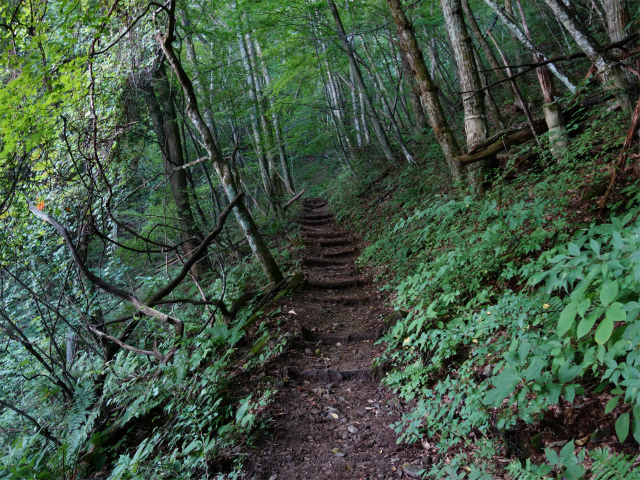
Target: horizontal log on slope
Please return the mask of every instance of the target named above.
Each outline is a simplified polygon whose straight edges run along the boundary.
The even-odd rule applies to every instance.
[[[504,149],[524,143],[536,137],[528,123],[524,123],[524,127],[520,125],[518,129],[511,129],[506,132],[513,132],[509,133],[502,132],[476,147],[473,153],[464,154],[454,158],[455,165],[459,167],[475,163],[492,157]],[[534,119],[535,134],[540,135],[548,131],[548,127],[544,118]]]

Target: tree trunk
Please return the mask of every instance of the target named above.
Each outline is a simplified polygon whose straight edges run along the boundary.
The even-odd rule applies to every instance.
[[[282,193],[282,182],[276,166],[274,152],[274,138],[273,127],[267,116],[265,111],[267,107],[264,95],[264,83],[258,71],[258,62],[255,44],[249,32],[245,36],[249,60],[255,82],[257,103],[262,130],[266,156],[269,167],[269,180],[272,190],[275,195]]]
[[[155,71],[152,79],[147,82],[143,83],[144,96],[154,129],[162,154],[165,173],[169,183],[176,207],[176,214],[182,232],[181,236],[184,246],[186,257],[190,258],[190,253],[196,249],[203,237],[196,224],[191,207],[188,190],[186,169],[180,168],[185,164],[181,138],[173,96],[169,87],[165,67],[161,64]],[[206,258],[195,264],[192,272],[197,279],[210,267]]]
[[[432,128],[436,138],[443,152],[448,167],[454,179],[460,180],[460,173],[454,162],[454,158],[460,155],[460,149],[454,135],[450,129],[438,98],[438,89],[430,75],[415,36],[412,25],[407,18],[402,7],[401,0],[387,0],[394,20],[397,26],[400,47],[405,53],[408,61],[415,74],[415,78]]]
[[[577,13],[558,0],[545,0],[545,1],[582,50],[597,68],[605,89],[614,94],[623,111],[631,113],[633,109],[631,101],[628,92],[630,86],[621,63],[610,59],[608,52],[601,52],[601,47],[591,35],[582,21],[578,18]]]
[[[504,80],[505,76],[503,71],[497,58],[491,47],[482,33],[480,28],[467,0],[462,0],[462,5],[468,25],[474,37],[479,44],[493,71],[498,80]],[[511,98],[515,99],[515,92],[509,89],[510,84],[507,82],[502,84],[505,91]]]
[[[295,190],[287,157],[279,116],[277,112],[275,111],[273,101],[270,96],[267,97],[270,108],[272,112],[271,117],[281,166],[283,173],[283,178],[286,188],[291,194],[295,194]],[[271,83],[271,76],[263,55],[262,49],[258,41],[254,41],[258,58],[260,61],[263,74],[267,87],[270,87]]]
[[[446,27],[452,46],[459,74],[459,82],[462,93],[466,137],[468,150],[470,150],[477,144],[484,141],[487,137],[487,123],[484,100],[484,95],[467,93],[463,92],[475,92],[482,88],[474,56],[473,44],[466,28],[460,0],[441,0]],[[468,168],[469,181],[478,191],[483,191],[484,175],[482,169],[488,165],[479,162]]]
[[[396,160],[386,134],[379,119],[370,97],[368,93],[360,70],[355,58],[355,53],[348,39],[336,6],[334,0],[327,0],[330,9],[335,23],[342,46],[347,55],[350,66],[353,70],[356,82],[361,91],[362,97],[365,103],[366,109],[370,116],[371,121],[379,143],[385,156],[389,162],[395,163]]]
[[[419,91],[416,84],[413,71],[402,48],[400,52],[401,65],[403,70],[407,85],[409,86],[409,97],[415,121],[415,132],[417,136],[423,133],[427,126],[427,119],[421,103]]]
[[[629,32],[629,28],[631,21],[627,0],[600,0],[606,21],[606,25],[610,41],[613,43],[622,40]]]
[[[269,174],[269,165],[265,153],[263,139],[258,121],[259,112],[258,111],[258,102],[255,84],[255,80],[251,66],[247,46],[242,35],[238,33],[238,43],[243,65],[244,66],[249,93],[249,97],[251,105],[250,110],[250,115],[252,131],[254,139],[256,153],[258,160],[262,180],[267,196],[273,196],[273,191]]]
[[[537,77],[543,94],[544,101],[543,110],[549,131],[550,150],[552,154],[557,160],[561,159],[569,143],[569,138],[563,115],[562,110],[557,99],[553,79],[546,65],[536,68]],[[527,21],[520,0],[516,0],[525,34],[530,40],[531,36]],[[539,62],[542,60],[540,56],[534,53],[533,58],[534,62]]]
[[[175,21],[175,0],[171,0],[169,4],[167,34],[158,34],[156,38],[176,75],[186,98],[186,113],[191,120],[202,137],[204,146],[220,178],[226,193],[230,201],[237,196],[238,190],[229,164],[225,161],[215,140],[200,112],[193,86],[173,48]],[[277,284],[283,277],[275,261],[261,235],[254,221],[243,202],[241,200],[233,210],[236,218],[253,252],[269,281]]]
[[[506,12],[495,0],[483,0],[500,18],[507,27],[529,51],[540,56],[542,59],[547,60],[547,57],[541,52],[537,48],[526,36],[511,17]],[[574,93],[578,90],[568,77],[567,74],[561,71],[555,64],[551,63],[547,65],[554,75],[568,88],[570,92]]]
[[[383,81],[378,72],[369,51],[363,43],[363,48],[369,62],[372,66],[370,71],[373,75],[374,85],[380,93],[381,100],[383,105],[383,109],[388,117],[391,125],[397,137],[404,156],[408,163],[415,163],[413,157],[409,151],[403,138],[399,127],[396,121],[396,118],[389,103],[389,98],[386,90],[384,87]]]

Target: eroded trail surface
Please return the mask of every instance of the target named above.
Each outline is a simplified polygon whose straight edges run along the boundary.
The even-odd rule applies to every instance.
[[[396,445],[396,435],[388,426],[401,417],[402,409],[397,397],[379,385],[379,379],[371,366],[373,359],[381,354],[383,347],[375,344],[392,312],[385,307],[378,291],[355,265],[357,244],[350,233],[336,226],[324,200],[315,198],[303,200],[304,211],[300,219],[305,243],[304,262],[307,281],[302,289],[282,305],[283,311],[295,311],[290,322],[295,339],[289,352],[281,357],[268,371],[268,375],[286,380],[266,413],[270,426],[247,458],[245,470],[246,478],[259,480],[312,479],[381,479],[417,477],[424,451],[420,446]]]

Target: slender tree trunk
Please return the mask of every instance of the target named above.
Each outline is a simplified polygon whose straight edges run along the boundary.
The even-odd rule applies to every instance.
[[[408,163],[413,163],[415,162],[405,143],[393,112],[389,103],[389,98],[384,87],[383,81],[375,67],[373,60],[365,44],[362,45],[369,62],[372,66],[371,71],[373,74],[374,85],[379,92],[383,106],[383,111],[385,111],[389,119],[391,125],[397,137],[404,156]]]
[[[246,43],[242,35],[238,33],[238,43],[243,65],[245,70],[249,96],[251,105],[250,110],[250,115],[252,131],[262,180],[267,196],[273,196],[273,190],[270,182],[269,167],[268,161],[266,157],[264,145],[258,119],[259,115],[258,108],[258,102],[254,76],[252,70]]]
[[[175,21],[175,0],[170,0],[168,15],[167,34],[158,34],[156,38],[176,75],[186,98],[186,113],[192,121],[202,137],[204,146],[220,178],[229,200],[235,198],[239,193],[229,164],[225,161],[219,148],[199,109],[193,85],[186,73],[173,48]],[[233,210],[237,220],[253,252],[269,281],[275,283],[282,280],[282,274],[261,235],[254,221],[243,202],[240,201]]]
[[[473,44],[465,26],[461,0],[441,0],[445,21],[446,28],[451,42],[459,74],[459,82],[462,93],[466,137],[468,151],[486,139],[488,131],[484,100],[484,95],[469,93],[479,91],[482,87],[476,66]],[[488,165],[484,162],[476,162],[478,163],[468,166],[469,182],[480,191],[483,191],[484,175],[482,170]]]
[[[609,52],[601,52],[601,47],[591,35],[584,24],[578,17],[574,9],[570,8],[559,0],[545,0],[545,1],[582,50],[597,68],[605,89],[614,94],[623,111],[631,113],[633,109],[631,101],[628,92],[630,86],[621,63],[609,58]]]
[[[369,145],[371,141],[371,138],[367,120],[366,109],[365,105],[364,94],[362,90],[358,86],[358,94],[360,102],[359,101],[361,119],[361,123],[363,134],[364,144]]]
[[[480,46],[495,75],[498,80],[504,80],[505,76],[500,64],[496,56],[486,38],[482,33],[480,28],[467,0],[462,0],[462,5],[468,25],[474,37]],[[510,88],[510,82],[501,84],[505,91],[511,98],[515,99],[515,93]]]
[[[350,80],[353,87],[351,90],[351,95],[353,115],[354,127],[356,134],[356,138],[359,149],[363,147],[363,141],[361,129],[361,124],[359,116],[358,107],[358,102],[357,89],[354,78],[353,70],[350,67]]]
[[[438,88],[432,79],[427,68],[422,52],[419,47],[411,24],[403,11],[401,0],[387,0],[394,20],[397,26],[400,46],[405,53],[408,61],[415,74],[415,78],[432,128],[436,138],[444,154],[445,160],[454,179],[460,180],[460,173],[454,162],[454,157],[460,156],[460,149],[454,135],[450,129],[438,98]]]
[[[548,59],[526,36],[511,17],[507,13],[495,0],[483,0],[500,18],[507,27],[530,52],[538,55],[545,60]],[[573,93],[575,93],[577,89],[566,74],[558,67],[553,63],[549,63],[548,67],[557,78]]]
[[[541,66],[536,69],[537,76],[543,95],[544,101],[543,110],[549,131],[549,137],[551,153],[556,159],[560,160],[569,144],[569,138],[562,111],[556,96],[555,86],[551,75],[547,66]],[[530,39],[531,37],[524,11],[520,2],[520,0],[516,0],[520,14],[523,28],[526,36]],[[541,62],[540,55],[533,53],[533,62]]]
[[[379,143],[385,156],[389,162],[395,163],[396,160],[386,134],[379,119],[371,99],[368,93],[360,70],[355,58],[355,53],[348,39],[336,6],[334,0],[327,0],[330,9],[335,23],[342,46],[347,55],[350,65],[353,70],[356,82],[362,94],[362,99],[364,100],[366,108],[370,116],[371,121]]]
[[[294,194],[295,190],[287,157],[286,150],[283,138],[279,115],[275,110],[273,101],[271,97],[267,96],[269,107],[272,112],[271,117],[281,166],[283,173],[283,178],[285,186],[290,193]],[[265,83],[269,89],[271,85],[271,76],[263,54],[262,49],[258,41],[254,41],[258,58],[260,61]]]
[[[419,91],[416,84],[413,71],[407,59],[406,55],[402,49],[400,49],[400,54],[401,64],[407,84],[409,87],[409,98],[415,121],[415,132],[418,136],[423,133],[427,126],[427,119],[422,106]]]
[[[176,207],[176,213],[180,227],[182,231],[181,237],[183,241],[187,258],[198,246],[203,236],[198,228],[193,215],[189,197],[186,170],[181,167],[185,164],[183,149],[174,101],[168,82],[165,67],[161,64],[154,73],[153,79],[143,85],[144,96],[162,154],[164,164],[165,174],[169,183]],[[206,259],[194,265],[192,272],[197,279],[210,267]]]
[[[274,194],[279,195],[282,191],[282,182],[277,169],[274,153],[274,135],[272,125],[266,114],[267,104],[264,94],[264,82],[259,73],[257,56],[255,44],[249,32],[245,36],[248,54],[253,76],[255,80],[257,103],[262,130],[266,156],[269,167],[269,181]]]

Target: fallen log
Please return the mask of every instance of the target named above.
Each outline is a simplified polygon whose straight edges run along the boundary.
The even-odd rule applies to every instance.
[[[474,149],[473,153],[464,154],[454,158],[454,164],[459,167],[471,164],[494,157],[499,152],[510,147],[522,144],[536,137],[529,123],[525,123],[520,129],[514,131],[510,129],[511,133],[502,132],[483,143]],[[534,119],[535,134],[540,135],[548,131],[548,127],[544,118]]]

